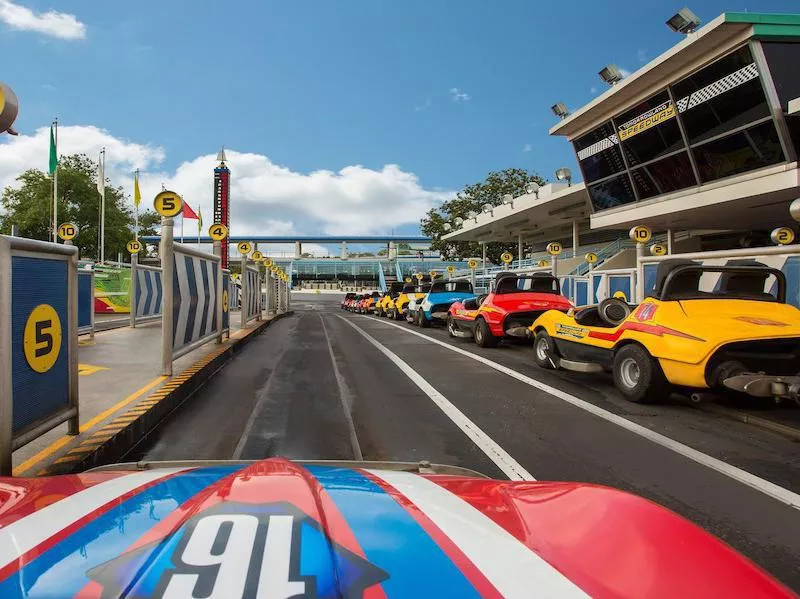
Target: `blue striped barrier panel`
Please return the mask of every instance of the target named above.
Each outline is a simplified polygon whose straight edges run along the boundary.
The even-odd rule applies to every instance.
[[[139,265],[137,257],[132,257],[131,268],[131,285],[130,289],[131,295],[131,326],[135,326],[138,320],[151,320],[162,315],[163,307],[163,274],[161,268],[144,265]]]
[[[69,435],[77,435],[79,419],[78,388],[78,302],[77,247],[0,235],[0,475],[11,475],[12,452],[66,421]]]
[[[78,299],[78,334],[89,334],[93,339],[95,331],[95,321],[94,292],[95,288],[94,275],[94,270],[81,269],[77,271]]]
[[[177,358],[201,343],[209,340],[218,334],[221,324],[217,322],[216,303],[218,301],[216,285],[219,258],[210,254],[203,256],[186,252],[186,248],[179,248],[175,245],[174,256],[172,329],[173,333],[173,358]]]
[[[247,295],[246,301],[242,301],[246,313],[242,315],[242,324],[243,326],[252,320],[261,317],[260,300],[261,290],[259,269],[247,266],[246,271],[243,275],[247,277],[244,286],[244,291]]]

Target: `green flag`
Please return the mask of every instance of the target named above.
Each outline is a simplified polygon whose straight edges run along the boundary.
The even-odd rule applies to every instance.
[[[50,140],[49,163],[49,174],[53,175],[55,173],[58,163],[57,151],[56,146],[54,132],[53,127],[51,124],[50,133]]]

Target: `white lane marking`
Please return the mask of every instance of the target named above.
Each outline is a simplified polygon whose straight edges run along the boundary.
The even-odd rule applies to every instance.
[[[339,317],[363,336],[388,358],[438,406],[500,469],[510,480],[536,480],[533,476],[528,472],[501,447],[445,397],[434,388],[420,375],[399,357],[347,318]]]
[[[65,528],[120,496],[148,483],[152,482],[187,469],[183,468],[167,468],[129,474],[103,482],[64,498],[14,522],[0,529],[0,569],[16,561],[23,555]]]
[[[332,346],[331,340],[326,327],[322,314],[319,314],[322,324],[322,328],[326,339],[337,384],[340,398],[344,414],[349,430],[350,438],[355,460],[359,461],[363,461],[363,454],[356,433],[351,411],[353,403],[353,397],[346,382],[339,369]]]
[[[795,509],[800,509],[800,495],[730,464],[701,452],[661,434],[556,388],[534,379],[496,362],[394,323],[377,321],[382,324],[394,327],[417,336],[486,365],[513,378],[538,389],[646,439],[767,495]]]
[[[376,470],[366,470],[372,475],[383,480],[399,491],[423,512],[453,542],[504,597],[562,597],[587,597],[587,594],[545,560],[492,520],[464,500],[429,480],[411,473]]]

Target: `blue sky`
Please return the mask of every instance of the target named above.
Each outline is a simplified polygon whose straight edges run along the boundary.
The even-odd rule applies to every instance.
[[[89,0],[0,0],[0,78],[14,87],[23,107],[15,128],[30,135],[58,114],[65,125],[95,126],[115,138],[161,151],[161,159],[147,165],[167,179],[182,165],[215,152],[222,143],[238,152],[266,157],[269,162],[301,175],[324,169],[336,173],[355,164],[380,174],[385,165],[396,165],[426,192],[453,191],[483,178],[488,171],[514,166],[533,169],[549,179],[558,166],[577,167],[568,142],[546,135],[555,120],[548,107],[559,100],[576,109],[604,88],[596,72],[608,62],[633,71],[680,40],[663,23],[679,6],[664,2],[623,0],[574,0],[568,4],[513,0],[283,0],[230,0],[226,2],[183,0],[122,2]],[[39,15],[54,8],[84,25],[83,39],[67,39],[2,23],[2,5],[12,2]],[[693,1],[691,7],[706,23],[724,11],[792,12],[799,8],[796,0]],[[327,226],[288,212],[284,220],[299,229]],[[429,195],[408,209],[419,211],[440,197]]]

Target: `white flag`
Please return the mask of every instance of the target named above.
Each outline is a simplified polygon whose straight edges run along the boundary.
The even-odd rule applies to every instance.
[[[105,180],[104,173],[104,152],[101,152],[98,163],[97,176],[97,189],[100,194],[104,195]]]

